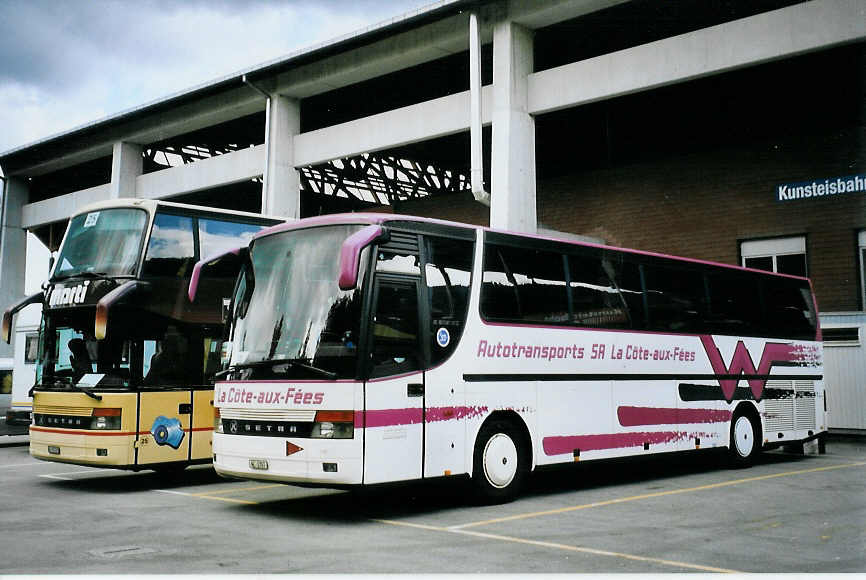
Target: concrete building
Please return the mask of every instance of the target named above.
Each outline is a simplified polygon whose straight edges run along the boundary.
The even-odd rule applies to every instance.
[[[368,209],[433,216],[531,232],[543,227],[602,239],[611,244],[808,275],[813,279],[826,335],[831,428],[866,430],[866,107],[866,4],[860,0],[673,2],[602,0],[550,0],[543,2],[445,0],[387,22],[0,155],[0,166],[6,176],[0,245],[0,301],[6,305],[23,294],[24,230],[31,231],[55,249],[71,212],[84,203],[121,196],[172,200],[291,216]]]

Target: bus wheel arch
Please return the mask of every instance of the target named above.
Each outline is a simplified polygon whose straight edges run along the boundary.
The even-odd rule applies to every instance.
[[[729,438],[728,455],[731,465],[735,467],[744,467],[751,466],[762,451],[763,443],[762,427],[759,412],[753,404],[743,402],[737,406],[732,414],[729,432]]]
[[[518,414],[512,411],[493,412],[483,423],[477,433],[473,447],[472,464],[472,485],[475,499],[480,503],[492,504],[513,501],[525,483],[531,468],[533,459],[531,437],[524,421]]]

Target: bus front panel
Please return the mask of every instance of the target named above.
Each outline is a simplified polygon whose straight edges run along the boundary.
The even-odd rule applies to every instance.
[[[34,393],[33,422],[30,428],[30,452],[33,457],[46,460],[98,466],[129,467],[135,464],[135,452],[137,397],[135,393],[97,394],[103,399],[98,401],[80,392],[38,392]]]
[[[214,464],[216,472],[224,476],[326,485],[351,485],[363,483],[363,383],[349,381],[317,382],[293,382],[217,383],[213,397],[219,414],[213,438]]]

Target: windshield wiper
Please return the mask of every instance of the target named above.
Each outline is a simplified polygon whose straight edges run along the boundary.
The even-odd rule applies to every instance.
[[[64,280],[72,278],[108,279],[109,277],[108,273],[102,272],[82,271],[84,272],[76,272],[68,274],[59,274],[52,279],[55,281],[60,280]]]
[[[94,399],[98,401],[102,401],[102,396],[94,394],[88,389],[79,385],[74,383],[70,383],[70,387],[81,392]]]
[[[334,379],[338,378],[338,374],[303,362],[299,359],[282,358],[280,359],[272,359],[238,364],[218,373],[213,376],[218,377],[233,371],[247,368],[270,367],[274,367],[282,365],[288,365],[295,368],[299,368],[313,372],[329,379]]]
[[[330,371],[301,362],[296,360],[297,361],[291,361],[288,363],[295,367],[300,368],[311,371],[329,379],[334,379],[338,378],[338,374]]]

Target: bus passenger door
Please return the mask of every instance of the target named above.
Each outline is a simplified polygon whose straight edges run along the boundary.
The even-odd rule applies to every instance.
[[[190,446],[190,425],[192,405],[191,391],[187,390],[156,390],[139,392],[139,407],[137,447],[137,464],[143,466],[151,464],[181,461],[188,461]]]
[[[371,346],[369,350],[371,377],[365,386],[365,430],[364,483],[369,484],[422,478],[424,423],[424,381],[419,323],[419,280],[413,276],[378,275],[374,284],[373,310],[368,334]]]

